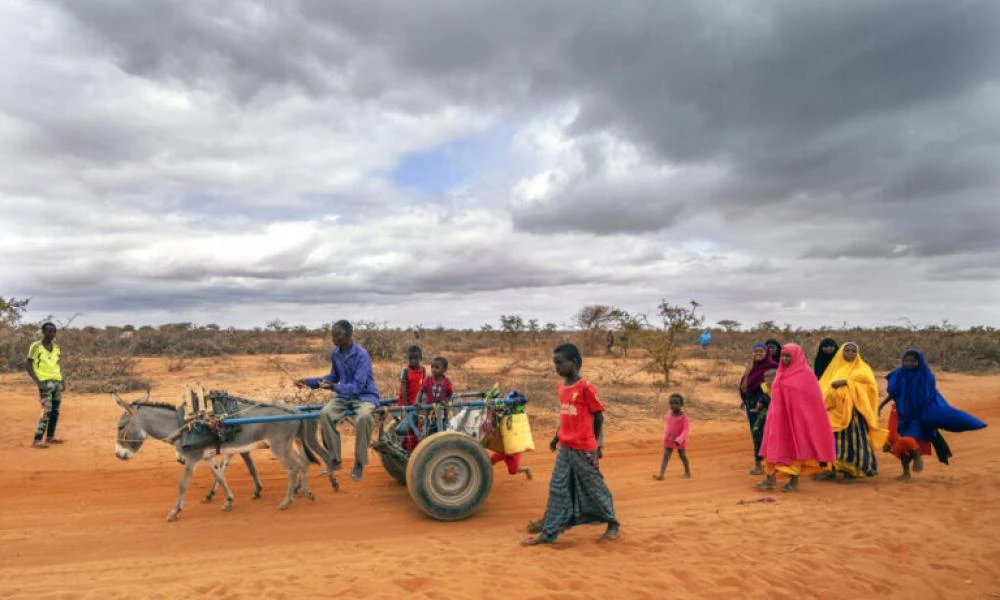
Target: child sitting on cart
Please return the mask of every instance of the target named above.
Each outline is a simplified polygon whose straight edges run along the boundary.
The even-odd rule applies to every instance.
[[[416,404],[426,376],[426,369],[421,365],[422,351],[419,346],[413,345],[407,349],[408,365],[401,370],[400,377],[400,389],[398,399],[400,407]],[[418,421],[418,411],[408,411],[402,415],[401,421],[397,427],[397,432],[403,439],[403,447],[408,452],[412,451],[419,442],[417,425]]]
[[[445,425],[449,418],[447,404],[451,399],[454,392],[453,384],[446,375],[449,364],[447,359],[442,356],[436,356],[431,363],[431,376],[424,380],[419,399],[419,403],[433,405],[433,415],[427,428],[428,435],[446,429]]]

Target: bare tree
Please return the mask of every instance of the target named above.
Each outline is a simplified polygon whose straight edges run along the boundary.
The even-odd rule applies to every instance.
[[[679,343],[683,335],[700,326],[705,318],[696,314],[697,309],[700,305],[695,301],[690,301],[689,306],[679,305],[672,305],[664,298],[658,308],[659,325],[646,330],[641,337],[641,343],[649,355],[651,361],[663,375],[665,385],[671,385],[671,374],[676,367],[680,352]]]
[[[612,326],[627,313],[621,309],[610,305],[589,305],[583,307],[574,317],[575,324],[586,332],[584,338],[587,352],[593,352],[596,348],[600,338],[602,329]]]
[[[515,347],[517,342],[523,332],[526,331],[527,327],[522,317],[518,315],[501,315],[500,320],[502,333],[509,345],[511,352]]]

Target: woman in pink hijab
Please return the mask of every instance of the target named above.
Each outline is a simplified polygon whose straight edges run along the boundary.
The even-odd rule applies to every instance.
[[[813,372],[807,363],[804,351],[797,344],[789,343],[782,347],[777,374],[772,388],[771,401],[759,454],[765,463],[766,479],[758,483],[757,487],[764,490],[773,490],[776,485],[776,473],[780,472],[790,476],[790,481],[781,489],[788,492],[797,491],[800,471],[805,464],[816,462],[833,462],[835,458],[835,442],[820,387]]]

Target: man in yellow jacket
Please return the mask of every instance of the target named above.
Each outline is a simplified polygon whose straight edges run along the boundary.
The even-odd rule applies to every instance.
[[[60,366],[60,346],[54,341],[57,331],[56,325],[47,321],[42,327],[43,339],[32,343],[28,350],[27,373],[38,386],[42,411],[34,437],[33,448],[46,449],[49,444],[60,444],[64,442],[55,435],[61,401],[61,394],[65,387]]]

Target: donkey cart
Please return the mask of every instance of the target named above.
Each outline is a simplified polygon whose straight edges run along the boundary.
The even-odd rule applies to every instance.
[[[511,444],[517,444],[517,452],[533,448],[524,410],[527,398],[514,392],[502,397],[495,388],[489,391],[455,394],[459,400],[445,405],[420,404],[400,407],[395,399],[383,399],[376,414],[377,439],[371,443],[388,475],[406,486],[412,500],[430,517],[443,521],[461,520],[473,514],[490,494],[493,478],[493,469],[486,447],[501,449],[505,443],[512,452]],[[276,421],[318,419],[323,405],[300,406],[298,414],[222,419],[225,426]],[[449,412],[454,416],[448,421]]]

